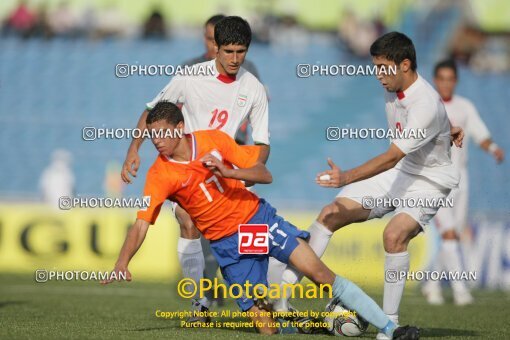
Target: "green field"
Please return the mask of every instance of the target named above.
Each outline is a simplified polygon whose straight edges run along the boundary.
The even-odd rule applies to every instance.
[[[93,282],[62,282],[36,283],[32,276],[22,275],[0,274],[0,339],[58,339],[62,338],[129,339],[184,338],[188,339],[261,338],[251,329],[180,329],[179,320],[165,320],[155,316],[155,310],[168,311],[186,310],[189,302],[177,297],[175,285],[137,282],[116,284],[105,287]],[[428,306],[417,290],[408,288],[401,309],[401,320],[405,323],[415,324],[422,328],[422,338],[473,339],[510,339],[509,296],[501,292],[475,291],[476,304],[468,307],[458,307],[447,305],[438,307]],[[309,309],[322,310],[327,301],[323,300],[309,301],[295,301],[295,306],[302,310]],[[375,329],[371,326],[362,338],[375,338]],[[370,293],[381,304],[381,291]],[[232,301],[228,301],[224,308],[238,310]],[[302,338],[306,335],[285,336],[285,338]],[[309,335],[315,338],[332,338],[328,336]]]

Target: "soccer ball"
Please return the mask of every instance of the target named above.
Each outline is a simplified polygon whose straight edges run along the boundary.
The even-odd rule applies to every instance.
[[[365,332],[368,327],[369,323],[354,311],[350,310],[343,306],[339,300],[333,299],[328,304],[325,310],[326,312],[326,316],[323,321],[328,324],[327,329],[332,335],[339,336],[349,336],[347,337],[359,336]]]

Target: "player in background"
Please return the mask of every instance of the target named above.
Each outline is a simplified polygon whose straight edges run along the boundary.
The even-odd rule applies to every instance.
[[[207,20],[204,26],[204,45],[206,52],[200,56],[186,61],[182,64],[191,66],[192,65],[205,62],[216,58],[216,46],[214,38],[214,26],[226,16],[222,14],[216,14]],[[235,136],[236,143],[243,145],[248,143],[248,120],[245,120],[241,125]],[[247,59],[245,59],[242,65],[243,68],[255,76],[260,81],[260,77],[257,69],[254,63]],[[207,271],[207,261],[206,259],[206,273]]]
[[[128,232],[114,269],[116,273],[123,272],[131,280],[128,264],[142,244],[150,225],[155,223],[162,205],[167,198],[177,203],[188,212],[203,235],[211,241],[211,248],[220,265],[224,278],[230,286],[237,285],[244,286],[247,281],[254,286],[258,284],[268,285],[266,279],[269,255],[285,263],[290,263],[317,284],[329,284],[332,288],[332,295],[352,310],[356,310],[365,319],[392,339],[419,339],[419,330],[415,327],[399,327],[389,319],[374,301],[352,282],[333,273],[315,254],[306,242],[309,234],[299,229],[276,214],[276,210],[267,202],[246,189],[242,181],[265,184],[272,182],[272,176],[259,157],[262,148],[258,146],[238,146],[233,138],[221,131],[202,130],[180,137],[177,133],[172,137],[151,139],[159,154],[147,174],[144,195],[150,197],[150,206],[138,212],[136,221]],[[265,224],[269,226],[269,254],[240,254],[238,228],[239,224]],[[185,129],[184,118],[179,108],[171,102],[163,101],[156,104],[146,118],[147,129],[168,130]],[[278,328],[271,317],[260,314],[263,310],[245,293],[236,300],[242,311],[249,311],[253,321],[262,323],[257,328],[262,334],[270,334],[291,332],[296,333],[299,329],[292,327]]]
[[[317,175],[316,182],[323,187],[338,188],[346,186],[331,204],[324,207],[317,219],[309,228],[310,236],[309,244],[319,257],[323,255],[333,233],[340,228],[354,223],[382,217],[392,211],[396,212],[386,226],[382,236],[385,252],[385,277],[388,272],[408,272],[410,262],[407,247],[411,239],[415,237],[436,213],[439,207],[379,206],[369,209],[363,207],[363,197],[399,199],[445,199],[458,184],[460,176],[450,160],[450,146],[452,140],[461,147],[463,134],[461,129],[451,127],[440,97],[430,84],[417,73],[416,51],[410,38],[399,32],[392,32],[379,37],[370,48],[372,59],[378,70],[377,78],[385,89],[385,106],[389,129],[396,131],[425,130],[425,136],[416,134],[416,138],[394,138],[386,152],[351,170],[343,171],[328,158],[330,169]],[[383,311],[398,325],[398,313],[406,278],[398,278],[384,281]],[[282,283],[295,283],[303,277],[299,272],[289,266],[282,275]],[[274,303],[277,310],[285,310],[289,309],[287,299],[281,299]],[[377,339],[388,339],[384,333],[378,333]],[[396,75],[389,70],[396,65]]]
[[[214,26],[226,16],[222,14],[217,14],[210,17],[204,24],[203,37],[205,53],[197,57],[184,62],[183,64],[189,66],[215,59],[217,52],[214,37]],[[219,266],[210,249],[209,243],[205,238],[200,237],[205,261],[204,278],[213,279],[216,277]],[[249,122],[246,118],[241,124],[235,136],[235,139],[238,144],[243,145],[248,144],[248,126]],[[254,63],[245,58],[242,67],[255,76],[260,82],[260,76]],[[206,296],[210,301],[215,302],[212,298],[212,292],[207,292]],[[222,299],[218,298],[217,302],[222,305]]]
[[[186,61],[182,64],[191,66],[192,65],[212,60],[216,58],[217,51],[214,36],[214,29],[216,24],[227,16],[221,14],[217,14],[212,16],[208,19],[204,25],[204,36],[203,34],[204,41],[205,53],[199,56]],[[245,59],[242,65],[242,67],[252,74],[258,79],[260,80],[260,76],[254,63],[247,59]]]
[[[186,133],[207,129],[219,129],[234,137],[243,121],[248,118],[252,128],[252,138],[255,144],[261,144],[260,161],[266,163],[269,153],[268,103],[264,86],[249,72],[241,67],[243,63],[251,41],[251,30],[249,25],[243,18],[232,16],[224,18],[215,25],[214,37],[217,48],[216,58],[197,65],[197,67],[213,67],[215,71],[214,75],[195,75],[175,76],[153,100],[147,104],[147,108],[142,114],[137,125],[138,129],[146,129],[146,119],[149,111],[161,100],[165,100],[182,105],[186,124]],[[174,213],[179,223],[181,236],[177,244],[179,261],[184,277],[192,278],[196,283],[202,278],[205,265],[199,233],[187,212],[174,203]],[[140,161],[138,150],[144,139],[132,139],[123,167],[122,177],[125,182],[131,183],[129,175],[136,176]],[[192,308],[200,310],[208,308],[210,302],[205,297],[199,300],[193,301]]]
[[[454,201],[453,207],[444,207],[439,210],[435,217],[434,221],[440,232],[442,240],[439,251],[433,264],[433,270],[455,272],[461,272],[463,268],[459,243],[459,237],[467,224],[469,179],[467,170],[468,152],[468,143],[461,149],[453,148],[451,156],[454,164],[460,171],[461,176],[458,189],[452,190],[451,197]],[[472,138],[477,145],[493,156],[498,164],[504,160],[504,151],[492,141],[489,131],[480,117],[476,108],[468,99],[455,94],[458,77],[457,68],[453,60],[445,60],[435,65],[434,72],[434,80],[435,86],[444,104],[448,117],[453,125],[461,127],[464,131],[466,136]],[[465,282],[461,280],[450,281],[455,305],[464,305],[473,303],[473,298]],[[441,290],[441,283],[437,281],[427,281],[422,288],[423,293],[430,304],[439,305],[445,303]]]

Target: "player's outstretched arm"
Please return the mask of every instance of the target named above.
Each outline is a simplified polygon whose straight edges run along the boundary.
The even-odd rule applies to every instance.
[[[147,232],[150,225],[149,222],[145,221],[141,219],[137,219],[133,225],[129,230],[127,234],[123,245],[113,271],[118,274],[122,272],[126,273],[126,280],[131,282],[131,275],[128,269],[128,265],[131,259],[136,253],[142,244],[145,238]],[[100,282],[105,285],[114,281],[113,277],[117,277],[118,278],[123,276],[116,275],[107,280]]]
[[[334,164],[332,160],[328,158],[328,163],[331,169],[318,174],[316,178],[316,183],[323,187],[333,187],[338,188],[354,182],[360,181],[374,176],[394,167],[405,155],[396,145],[392,143],[386,152],[368,161],[362,165],[347,171],[343,171]]]
[[[136,177],[137,172],[140,165],[140,158],[138,154],[139,149],[144,140],[143,136],[138,138],[133,138],[130,145],[122,168],[121,175],[122,180],[126,183],[130,184],[132,181],[129,175]],[[146,119],[148,114],[148,110],[144,110],[137,124],[136,128],[143,132],[146,128]]]
[[[499,163],[503,162],[504,158],[504,150],[497,145],[497,144],[493,142],[491,138],[487,138],[480,143],[480,147],[485,151],[491,154],[495,159],[497,163]]]
[[[226,178],[230,178],[245,181],[262,184],[268,184],[272,182],[272,176],[270,172],[262,162],[258,161],[252,166],[247,168],[243,168],[233,169],[226,167],[224,163],[220,160],[211,154],[208,154],[200,159],[204,166],[210,169],[215,174]]]

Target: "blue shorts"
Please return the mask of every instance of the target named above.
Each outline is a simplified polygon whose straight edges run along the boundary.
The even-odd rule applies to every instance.
[[[229,286],[237,283],[243,287],[246,281],[253,286],[260,284],[268,285],[267,280],[268,260],[270,255],[275,258],[284,263],[288,263],[290,255],[298,245],[298,238],[307,240],[309,237],[309,232],[298,229],[293,225],[276,214],[276,209],[263,199],[259,199],[259,207],[256,213],[246,224],[268,224],[270,233],[269,240],[269,254],[239,254],[238,241],[238,233],[215,241],[210,241],[211,249],[221,268],[222,274]],[[244,296],[237,299],[238,306],[244,311],[250,309],[254,304],[253,300]],[[238,295],[237,291],[233,289],[233,294]]]

